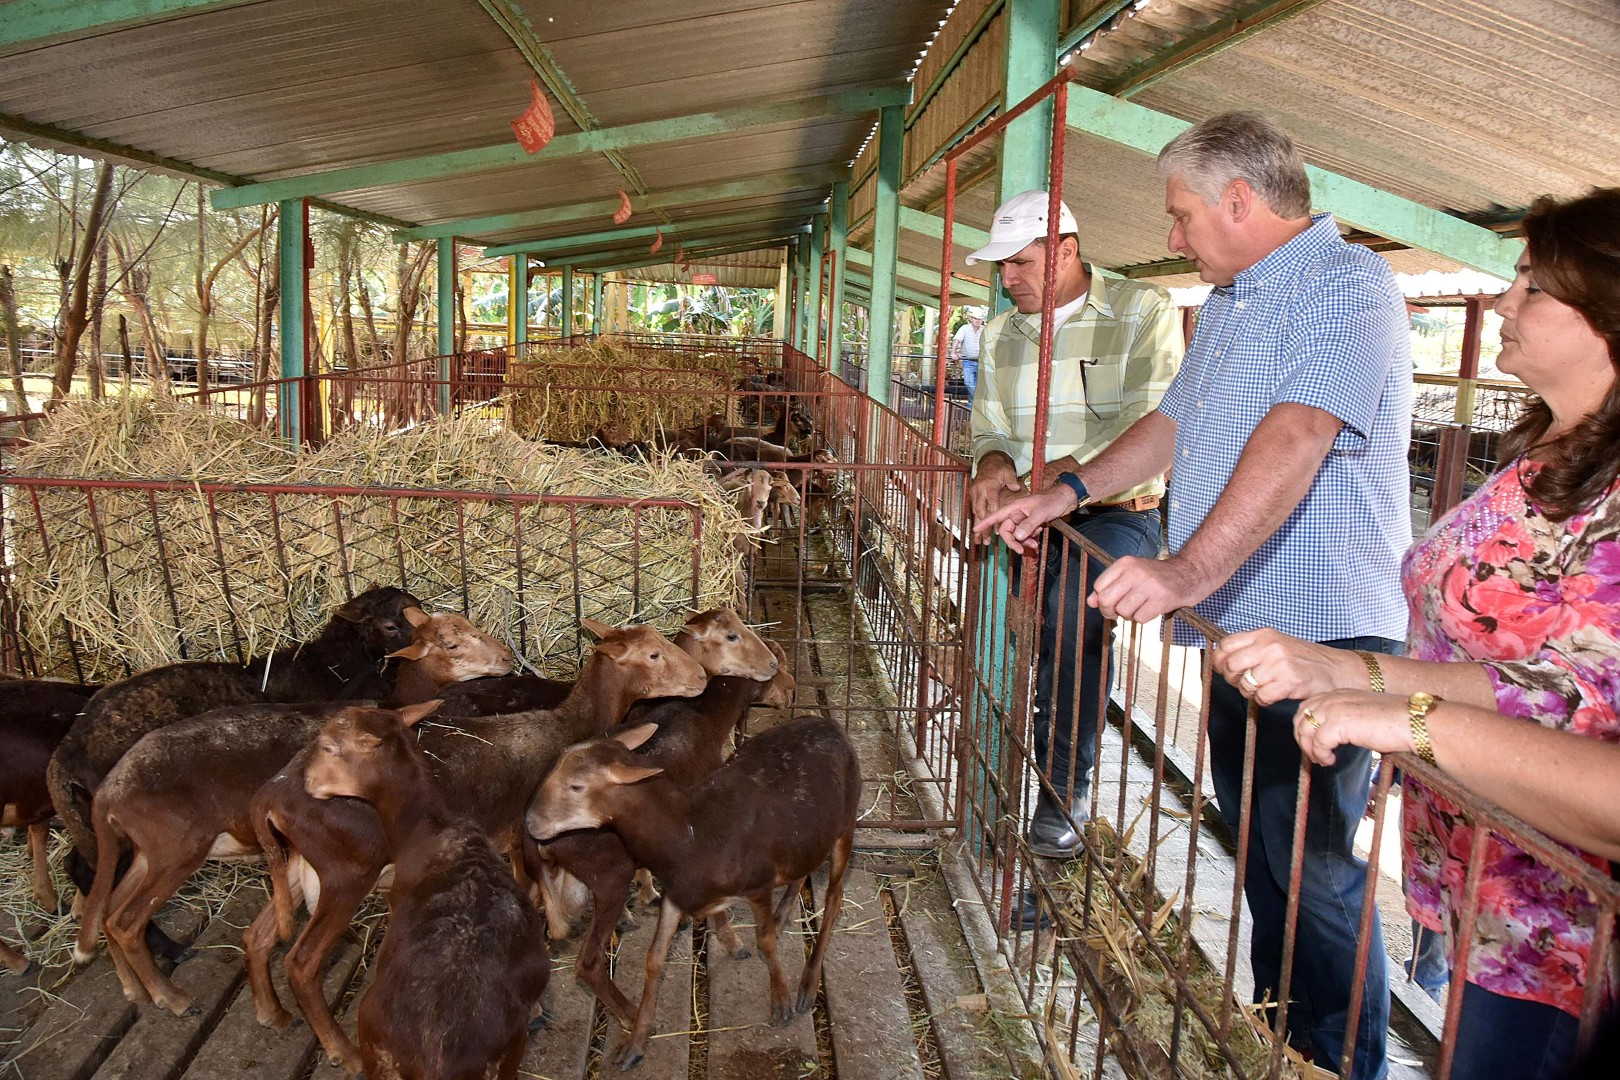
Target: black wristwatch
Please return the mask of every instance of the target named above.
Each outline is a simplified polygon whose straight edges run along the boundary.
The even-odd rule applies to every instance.
[[[1074,509],[1079,509],[1092,500],[1085,485],[1078,475],[1072,472],[1062,472],[1057,477],[1056,482],[1069,488],[1074,494],[1076,498],[1076,505]]]

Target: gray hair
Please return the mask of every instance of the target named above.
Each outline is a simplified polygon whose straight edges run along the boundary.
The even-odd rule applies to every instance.
[[[1255,112],[1227,112],[1205,120],[1177,136],[1160,151],[1157,161],[1159,174],[1164,178],[1176,175],[1208,205],[1217,202],[1229,184],[1238,179],[1246,180],[1278,217],[1300,218],[1310,214],[1310,187],[1301,156],[1292,139],[1263,115]]]

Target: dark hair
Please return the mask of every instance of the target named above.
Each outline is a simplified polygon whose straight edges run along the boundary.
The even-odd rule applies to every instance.
[[[1553,414],[1543,399],[1534,398],[1504,440],[1505,457],[1539,450],[1544,462],[1526,489],[1545,517],[1560,522],[1594,505],[1610,490],[1620,472],[1620,188],[1601,188],[1564,203],[1546,195],[1536,201],[1523,221],[1528,253],[1538,287],[1576,310],[1605,342],[1617,377],[1598,408],[1557,439],[1543,441],[1553,422]]]

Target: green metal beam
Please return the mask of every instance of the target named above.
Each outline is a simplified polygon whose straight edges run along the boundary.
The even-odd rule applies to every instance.
[[[1209,27],[1178,41],[1132,66],[1100,89],[1114,95],[1129,98],[1166,78],[1215,55],[1276,24],[1300,14],[1319,4],[1323,0],[1261,0],[1237,11]]]
[[[909,207],[902,206],[900,210],[900,227],[939,240],[943,239],[944,217]],[[987,231],[956,221],[953,225],[953,243],[975,249],[989,244],[990,236]]]
[[[1060,0],[1008,0],[1002,107],[1004,113],[1048,81],[1055,74],[1060,24]],[[1007,125],[1001,138],[997,205],[1024,191],[1046,188],[1051,140],[1052,104],[1050,97]],[[993,313],[1009,306],[1003,290],[995,288],[990,298]]]
[[[591,324],[592,332],[599,334],[603,332],[602,324],[603,316],[603,272],[592,273],[591,310]]]
[[[510,272],[509,303],[510,340],[512,344],[526,344],[528,339],[528,256],[518,255],[511,258]]]
[[[535,31],[526,14],[509,0],[477,0],[480,4],[513,43],[543,84],[581,131],[598,130],[600,125],[550,50]],[[624,179],[630,191],[639,194],[646,193],[646,186],[638,171],[615,150],[603,152],[604,157]]]
[[[482,250],[485,257],[497,257],[510,254],[525,253],[538,255],[590,246],[610,246],[663,233],[667,241],[675,236],[732,225],[752,224],[769,220],[781,220],[810,215],[817,203],[804,203],[781,207],[763,207],[704,218],[683,219],[669,224],[649,224],[487,247]]]
[[[283,382],[278,391],[278,426],[282,438],[294,445],[302,443],[301,402],[303,387],[301,379],[305,372],[306,322],[306,268],[305,257],[307,236],[303,204],[296,199],[280,203],[277,224],[278,234],[279,292],[278,314],[282,380],[299,380]]]
[[[924,308],[937,308],[937,299],[915,291],[897,286],[895,292],[896,299]],[[851,273],[849,277],[849,284],[862,300],[870,300],[871,277],[863,274]]]
[[[619,247],[565,255],[545,260],[545,265],[556,268],[566,265],[574,265],[583,269],[594,269],[599,266],[622,265],[646,257],[653,263],[674,261],[675,250],[667,243],[656,255],[649,253],[646,247],[639,245],[631,248]],[[808,224],[793,226],[782,226],[773,222],[761,222],[755,227],[739,227],[734,230],[680,237],[678,245],[692,251],[701,247],[796,235],[808,230]]]
[[[805,338],[805,352],[813,358],[819,357],[822,322],[821,310],[823,274],[822,270],[823,258],[826,248],[826,214],[819,214],[813,219],[810,235],[810,273],[808,287],[807,311],[809,315]]]
[[[874,207],[873,256],[871,264],[872,288],[868,343],[868,393],[881,403],[888,404],[892,353],[899,221],[899,195],[904,145],[904,113],[899,105],[882,109],[877,136],[878,146]]]
[[[1333,172],[1306,165],[1315,209],[1333,213],[1338,220],[1415,248],[1420,248],[1510,281],[1522,244],[1452,215],[1378,189]],[[1076,83],[1069,86],[1067,121],[1071,129],[1155,156],[1165,144],[1190,126],[1188,122],[1091,89]]]
[[[573,332],[574,266],[567,265],[562,268],[560,320],[561,335],[565,337],[571,336]]]
[[[697,204],[763,196],[798,190],[823,188],[848,171],[844,166],[828,166],[816,169],[771,174],[718,184],[698,185],[647,194],[633,200],[636,212],[662,209],[681,208]],[[400,231],[394,234],[393,241],[399,243],[449,236],[465,237],[600,218],[609,218],[620,207],[617,197],[527,211],[444,222]]]
[[[438,359],[438,391],[439,411],[443,416],[450,412],[450,356],[455,350],[455,308],[456,262],[454,241],[446,238],[436,241],[437,292],[436,297]]]
[[[1053,55],[1060,57],[1070,52],[1132,4],[1136,0],[1106,0],[1072,27],[1059,41]]]
[[[843,334],[842,315],[847,274],[849,185],[846,179],[834,183],[829,209],[829,224],[828,247],[834,254],[834,269],[829,306],[830,325],[828,339],[828,354],[824,362],[835,366],[842,356]]]
[[[217,210],[282,199],[444,178],[593,153],[735,133],[743,129],[775,126],[825,117],[865,113],[907,100],[909,86],[889,84],[767,105],[753,105],[559,135],[535,154],[527,154],[514,140],[492,146],[422,156],[307,174],[215,192],[212,203]]]
[[[896,260],[896,275],[914,281],[918,281],[937,289],[940,278],[939,273],[931,268]],[[953,279],[952,293],[971,297],[980,303],[988,301],[989,288],[974,282],[965,281],[958,277]],[[871,269],[875,256],[859,248],[850,247],[848,251],[848,261],[851,265]],[[937,297],[934,302],[937,307]]]
[[[252,0],[71,0],[14,0],[4,5],[4,19],[0,26],[0,53],[14,53],[43,44],[54,38],[99,34],[217,9],[239,6]]]
[[[191,179],[230,186],[251,183],[247,178],[211,169],[63,128],[33,122],[11,114],[0,113],[0,132],[15,135],[22,141],[38,142],[80,150],[97,157],[115,159]],[[309,199],[312,207],[397,229],[414,227],[414,223],[384,215],[379,215],[318,199]]]
[[[709,242],[707,246],[689,251],[689,258],[696,259],[783,246],[787,240],[779,233],[721,243],[717,241]],[[593,268],[605,273],[673,263],[673,256],[667,252],[656,256],[648,256],[638,259],[608,264]]]

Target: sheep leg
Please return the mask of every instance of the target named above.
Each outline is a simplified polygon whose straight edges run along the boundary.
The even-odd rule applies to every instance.
[[[787,1003],[787,978],[783,975],[781,962],[776,955],[776,932],[781,924],[777,908],[771,905],[771,890],[767,890],[748,896],[748,905],[753,908],[753,940],[760,949],[760,955],[765,958],[765,970],[771,975],[771,1026],[780,1027],[794,1018],[794,1013]],[[787,893],[794,894],[795,884],[788,884]]]
[[[174,845],[164,847],[165,863],[158,866],[148,859],[144,849],[139,847],[136,862],[114,892],[105,928],[108,940],[124,954],[125,960],[155,1002],[177,1016],[186,1016],[191,1008],[191,997],[158,969],[145,941],[145,930],[153,915],[189,878],[205,860],[213,836],[183,837]],[[134,865],[144,864],[147,872],[134,882]]]
[[[659,897],[651,872],[643,867],[635,871],[636,897],[637,903],[643,906],[651,906]]]
[[[828,888],[822,914],[820,928],[812,955],[801,976],[796,1003],[796,1012],[803,1013],[813,1007],[825,953],[841,909],[845,877],[853,846],[853,831],[838,838],[834,845],[830,860]]]
[[[270,954],[280,937],[277,902],[273,898],[268,900],[244,935],[244,960],[257,1020],[261,1025],[280,1029],[289,1026],[295,1018],[285,1008],[276,992],[269,973]],[[301,891],[296,883],[290,883],[292,905],[301,900]]]
[[[575,973],[576,980],[586,986],[627,1029],[634,1023],[635,1017],[630,1001],[619,989],[608,971],[607,946],[625,902],[633,875],[633,868],[627,858],[622,865],[612,867],[607,873],[597,875],[590,883],[593,907],[590,925],[577,953]]]
[[[682,916],[680,909],[666,896],[661,907],[659,921],[653,941],[649,947],[646,958],[643,990],[631,1036],[616,1056],[615,1063],[619,1070],[624,1071],[633,1068],[643,1060],[657,1005],[658,991],[667,955]]]
[[[497,1080],[516,1080],[522,1060],[527,1050],[529,1037],[526,1027],[515,1036],[507,1051],[498,1064]]]
[[[15,973],[21,975],[29,969],[30,962],[25,955],[0,941],[0,963]]]
[[[46,821],[28,826],[28,841],[32,864],[32,880],[33,894],[38,904],[45,910],[54,914],[58,911],[60,901],[51,874],[48,858],[49,825]]]
[[[347,877],[334,868],[316,870],[321,882],[320,900],[314,913],[286,955],[284,965],[294,997],[331,1061],[353,1075],[361,1073],[362,1065],[359,1052],[335,1020],[325,999],[320,978],[322,964],[347,927],[377,878],[373,872],[358,878]]]

